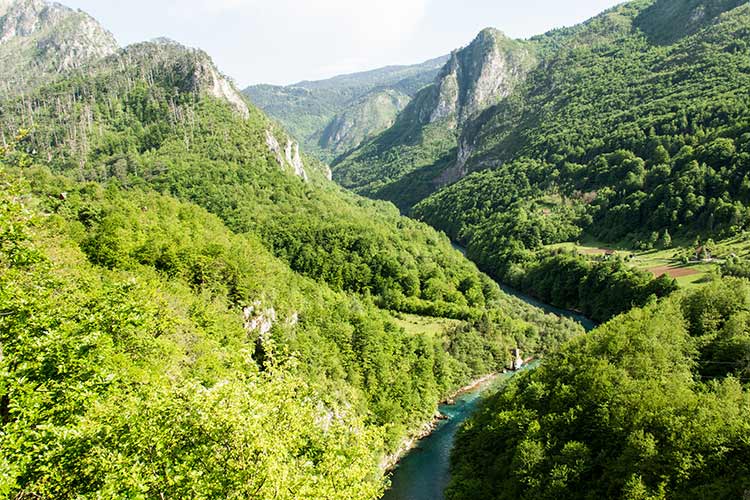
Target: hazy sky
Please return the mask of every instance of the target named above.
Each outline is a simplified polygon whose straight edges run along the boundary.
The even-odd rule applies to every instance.
[[[411,64],[442,55],[469,43],[480,29],[492,26],[516,38],[526,38],[553,28],[575,24],[617,4],[621,0],[127,0],[58,0],[63,4],[86,11],[98,19],[124,45],[161,36],[165,36],[187,45],[204,49],[213,57],[222,71],[235,79],[240,87],[255,83],[287,84],[306,79],[316,79],[393,64]]]

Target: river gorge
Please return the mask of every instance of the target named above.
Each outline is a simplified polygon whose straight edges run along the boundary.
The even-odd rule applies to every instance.
[[[444,492],[450,480],[450,456],[456,435],[461,427],[479,408],[484,399],[504,386],[517,372],[507,372],[485,380],[454,398],[451,404],[441,404],[438,412],[447,418],[438,421],[432,433],[417,443],[399,462],[393,471],[391,478],[391,485],[381,500],[444,500]],[[503,286],[505,292],[548,313],[567,317],[578,321],[586,331],[592,330],[596,325],[593,321],[577,313],[560,309],[547,305],[507,287]],[[533,369],[536,363],[528,365],[525,369]]]

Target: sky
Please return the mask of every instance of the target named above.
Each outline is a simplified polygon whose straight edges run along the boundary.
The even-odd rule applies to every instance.
[[[257,83],[289,84],[303,80],[313,80],[396,64],[412,64],[443,55],[468,44],[484,27],[494,27],[515,38],[526,38],[559,27],[572,25],[583,21],[616,4],[622,0],[129,0],[57,0],[66,5],[84,10],[99,20],[116,38],[121,45],[162,37],[167,37],[189,46],[201,48],[211,55],[223,73],[233,78],[240,88]]]

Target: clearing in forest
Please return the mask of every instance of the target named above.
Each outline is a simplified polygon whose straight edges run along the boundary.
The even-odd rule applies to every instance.
[[[654,274],[654,276],[659,277],[665,274],[672,278],[678,278],[682,277],[695,275],[699,273],[699,271],[693,268],[679,266],[666,265],[660,266],[650,268],[647,270]]]

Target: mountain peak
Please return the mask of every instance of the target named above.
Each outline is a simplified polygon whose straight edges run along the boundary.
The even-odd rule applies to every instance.
[[[96,24],[96,21],[84,12],[74,10],[58,3],[54,3],[43,0],[0,0],[0,44],[16,38],[25,38],[30,37],[40,32],[54,28],[62,22],[75,18],[80,22],[92,23]]]
[[[473,43],[479,40],[483,40],[490,39],[494,40],[501,39],[508,39],[507,35],[499,29],[492,27],[488,27],[481,30],[478,34]]]
[[[208,95],[226,101],[241,116],[246,118],[250,115],[248,106],[229,78],[221,73],[210,56],[202,50],[187,47],[175,41],[165,38],[159,38],[154,40],[130,45],[123,50],[120,56],[129,66],[140,68],[144,72],[154,71],[158,74],[163,75],[182,91]]]
[[[76,69],[90,62],[110,55],[117,50],[118,46],[113,36],[94,19],[84,12],[42,0],[0,0],[0,83],[5,83],[6,91],[13,93],[25,90],[56,75],[72,69]]]
[[[184,46],[182,44],[169,37],[162,36],[151,39],[148,43],[156,45],[180,46]]]
[[[451,118],[459,125],[508,94],[517,82],[525,77],[535,58],[531,50],[525,42],[510,39],[499,30],[492,28],[486,28],[467,46],[454,52],[440,73],[436,82],[438,98],[429,118],[430,123]]]

